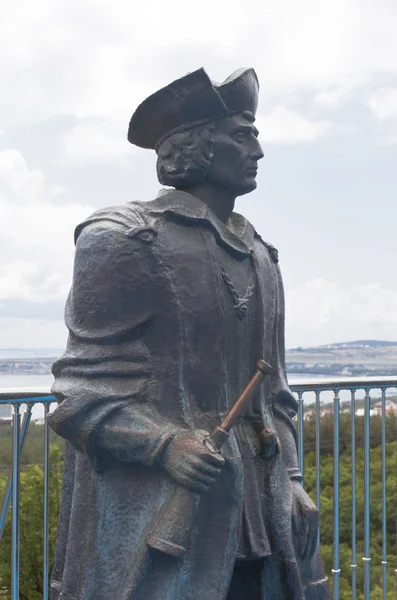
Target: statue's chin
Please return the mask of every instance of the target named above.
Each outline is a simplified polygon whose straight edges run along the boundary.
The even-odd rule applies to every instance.
[[[252,182],[246,183],[240,187],[239,188],[236,195],[239,196],[245,195],[253,191],[257,188],[257,182],[254,180],[250,181]]]

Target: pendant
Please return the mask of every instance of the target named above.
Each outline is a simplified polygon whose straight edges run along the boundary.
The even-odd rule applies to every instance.
[[[237,316],[239,320],[243,320],[247,316],[249,304],[249,301],[252,296],[255,287],[254,282],[253,271],[251,271],[250,277],[246,292],[244,296],[242,297],[239,296],[235,287],[232,281],[222,266],[219,261],[218,261],[223,279],[233,299],[234,303],[234,308],[236,311]]]

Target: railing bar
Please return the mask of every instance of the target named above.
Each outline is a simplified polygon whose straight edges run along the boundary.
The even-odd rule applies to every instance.
[[[48,416],[49,408],[48,404],[45,404],[44,409],[44,509],[43,518],[44,518],[43,533],[43,600],[48,600],[49,594],[49,431]]]
[[[11,556],[11,596],[12,600],[19,600],[19,553],[20,549],[19,544],[19,505],[20,496],[19,492],[20,482],[20,406],[15,403],[12,421],[13,430],[12,433],[12,533]]]
[[[339,600],[339,580],[340,576],[339,553],[339,415],[340,405],[339,390],[334,390],[334,397],[333,415],[334,423],[334,456],[333,454],[334,472],[333,511],[334,513],[333,536],[334,540],[333,545],[333,561],[334,565],[332,570],[334,586],[333,587],[333,596],[334,600]]]
[[[386,526],[387,522],[386,485],[386,391],[383,387],[382,392],[382,398],[381,402],[382,408],[382,419],[381,423],[382,439],[381,451],[382,453],[382,547],[383,586],[383,600],[387,599],[387,528]]]
[[[365,428],[364,443],[364,555],[363,559],[364,565],[364,600],[370,600],[370,523],[370,388],[367,387],[365,391],[365,401],[364,424]]]
[[[320,429],[320,391],[316,390],[315,394],[316,400],[316,504],[319,511],[320,511],[320,504],[321,500],[320,495],[321,492],[320,487],[320,434],[321,436]],[[320,525],[318,529],[317,542],[317,547],[320,547]]]
[[[293,392],[306,391],[312,392],[316,390],[327,391],[333,392],[335,389],[344,390],[365,390],[369,385],[371,389],[384,389],[397,388],[397,377],[350,377],[346,379],[333,379],[329,380],[325,379],[305,380],[301,382],[291,383],[289,387]],[[21,390],[14,388],[0,388],[0,403],[10,403],[10,399],[14,403],[27,403],[27,401],[46,402],[56,402],[55,398],[47,387],[36,391],[32,391],[28,388]]]
[[[352,571],[352,600],[356,600],[357,588],[357,567],[356,532],[356,436],[355,423],[356,403],[355,390],[351,390],[351,466],[352,494],[351,507],[352,529],[352,561],[351,565]]]
[[[3,499],[0,514],[0,540],[1,540],[4,530],[6,520],[11,500],[12,492],[12,473],[10,473],[7,483],[6,488]],[[23,448],[25,443],[26,435],[28,431],[31,419],[32,409],[32,405],[28,404],[23,418],[20,439],[20,457],[22,454]]]
[[[396,388],[396,377],[388,377],[381,376],[379,377],[362,377],[336,378],[328,379],[330,378],[311,380],[301,379],[303,381],[291,382],[290,389],[295,392],[302,391],[313,391],[317,389],[322,391],[347,390],[365,390],[368,386],[372,389],[392,388]]]
[[[299,391],[298,394],[298,403],[299,407],[298,418],[298,444],[299,466],[300,472],[303,478],[304,476],[304,429],[303,431],[304,423],[304,413],[303,392]],[[303,479],[302,483],[303,486]]]
[[[0,404],[5,404],[20,405],[30,403],[34,403],[38,402],[51,404],[56,402],[55,397],[48,394],[41,396],[34,396],[24,395],[19,397],[13,397],[10,392],[8,396],[3,394],[0,397]]]

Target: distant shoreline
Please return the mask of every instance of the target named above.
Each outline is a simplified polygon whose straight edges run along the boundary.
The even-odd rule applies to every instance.
[[[305,348],[297,347],[286,351],[286,364],[288,375],[296,377],[355,377],[378,376],[397,376],[397,342],[377,340],[360,340],[362,341],[345,342]],[[17,348],[13,349],[0,349],[0,378],[6,376],[51,376],[51,368],[54,361],[62,355],[64,349],[32,349]]]

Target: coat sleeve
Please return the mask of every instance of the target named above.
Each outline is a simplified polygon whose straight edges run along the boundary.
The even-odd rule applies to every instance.
[[[161,275],[151,248],[150,238],[140,235],[141,227],[127,227],[124,221],[117,222],[104,218],[90,222],[80,230],[76,243],[73,283],[66,305],[65,320],[70,333],[65,354],[53,366],[55,381],[52,390],[58,401],[58,406],[49,417],[50,426],[60,435],[69,440],[76,449],[87,454],[95,469],[101,470],[113,459],[152,465],[162,449],[179,430],[159,414],[155,398],[155,385],[150,354],[144,340],[144,333],[154,320],[161,295]]]
[[[303,480],[298,464],[297,441],[297,434],[295,425],[292,419],[296,416],[298,409],[298,404],[296,399],[289,388],[287,380],[285,361],[285,307],[283,283],[278,263],[275,264],[277,285],[276,286],[276,315],[273,339],[273,346],[276,356],[275,364],[278,369],[272,379],[273,412],[275,417],[275,424],[280,441],[283,458],[291,479]]]

